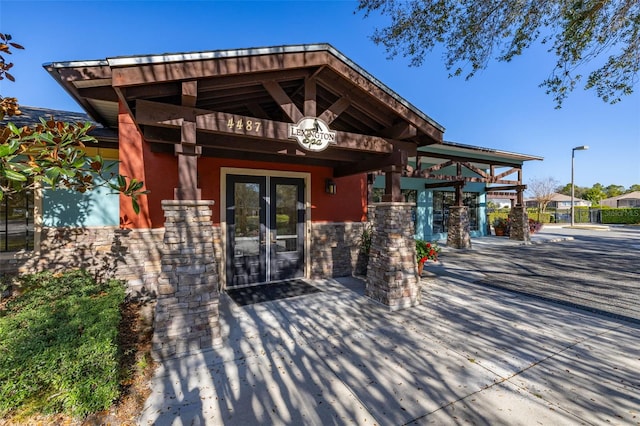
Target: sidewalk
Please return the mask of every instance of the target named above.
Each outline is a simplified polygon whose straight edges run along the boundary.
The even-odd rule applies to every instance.
[[[550,224],[545,224],[543,231],[532,234],[529,242],[520,241],[511,239],[507,236],[497,236],[493,235],[480,237],[471,237],[472,251],[474,247],[499,246],[516,246],[532,244],[542,244],[546,243],[570,240],[574,239],[572,236],[560,235],[544,232],[551,230],[560,230],[570,225],[560,224],[562,225]],[[442,246],[443,249],[448,250],[446,238],[438,241],[438,245]],[[596,229],[590,225],[589,227],[581,227],[578,229]],[[597,228],[603,230],[608,230],[608,227],[599,227]]]
[[[423,280],[423,301],[420,306],[393,313],[363,296],[364,283],[354,278],[314,281],[320,293],[240,308],[223,295],[221,306],[224,347],[164,361],[151,384],[152,393],[138,422],[143,425],[352,424],[364,425],[447,424],[600,424],[637,425],[640,420],[640,361],[637,350],[640,345],[640,327],[497,289],[470,284],[456,277],[433,277]]]

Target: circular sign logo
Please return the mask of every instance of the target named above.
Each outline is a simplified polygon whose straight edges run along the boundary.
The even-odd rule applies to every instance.
[[[314,117],[304,117],[295,125],[289,124],[289,138],[297,140],[300,146],[306,150],[316,152],[325,150],[331,144],[336,144],[336,132],[330,130],[328,126],[324,121]]]

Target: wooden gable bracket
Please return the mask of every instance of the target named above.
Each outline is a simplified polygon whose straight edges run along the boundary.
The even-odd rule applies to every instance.
[[[324,121],[329,125],[345,111],[351,104],[351,100],[348,94],[343,96],[337,100],[322,113],[318,118]]]
[[[495,168],[491,167],[491,176],[495,179],[500,179],[507,176],[517,172],[521,174],[521,168],[518,167],[514,167],[504,172],[497,175],[495,175]],[[518,181],[521,181],[521,178],[519,178]]]
[[[304,111],[301,112],[286,93],[276,81],[264,81],[262,84],[272,97],[279,105],[292,122],[297,122],[304,116],[313,117],[317,117],[329,125],[343,113],[352,103],[349,93],[344,94],[318,116],[317,107],[317,84],[316,77],[322,67],[310,76],[306,78],[303,86],[304,92]],[[293,96],[302,89],[299,88],[291,95]]]
[[[495,171],[495,166],[490,166],[491,174],[489,175],[481,169],[480,169],[467,162],[452,160],[439,164],[435,165],[426,169],[420,170],[420,168],[414,171],[412,177],[428,178],[446,181],[457,181],[483,183],[494,183],[510,185],[521,185],[521,169],[515,167],[505,172],[498,175],[494,175]],[[433,173],[452,165],[456,165],[456,175],[447,175]],[[462,166],[479,175],[479,177],[470,177],[462,175]],[[519,172],[518,180],[506,180],[502,178],[516,172]]]
[[[273,80],[269,80],[267,81],[263,81],[262,84],[270,95],[279,105],[283,111],[291,121],[295,123],[301,120],[305,116],[298,108],[292,100],[277,82]]]
[[[471,163],[467,162],[461,162],[457,163],[465,167],[475,173],[481,177],[485,178],[489,178],[489,176],[485,171],[474,166]]]
[[[416,177],[421,177],[425,178],[428,177],[434,172],[450,166],[455,164],[455,161],[451,160],[452,161],[447,161],[443,163],[432,166],[426,169],[422,170],[419,167],[418,169],[414,171],[413,176]]]

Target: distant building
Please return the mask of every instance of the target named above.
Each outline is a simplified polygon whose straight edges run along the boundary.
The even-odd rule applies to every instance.
[[[564,209],[571,209],[571,197],[563,194],[555,193],[552,198],[552,200],[547,206],[547,208]],[[574,207],[587,207],[591,206],[591,201],[578,198],[574,196]],[[538,200],[531,198],[527,198],[529,199],[525,199],[525,203],[526,207],[531,208],[538,208]]]
[[[601,201],[601,205],[616,208],[636,207],[640,207],[640,191],[635,191],[630,193],[618,196],[605,199]]]

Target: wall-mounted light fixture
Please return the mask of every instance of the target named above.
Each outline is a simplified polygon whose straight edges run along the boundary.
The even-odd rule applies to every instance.
[[[325,192],[332,195],[335,195],[337,190],[337,186],[335,182],[331,179],[326,179],[325,184]]]

